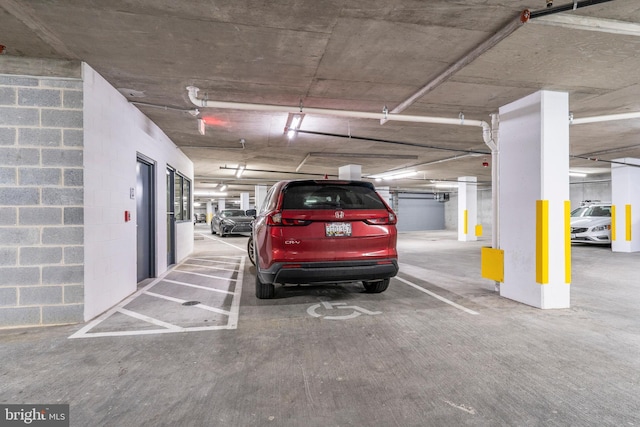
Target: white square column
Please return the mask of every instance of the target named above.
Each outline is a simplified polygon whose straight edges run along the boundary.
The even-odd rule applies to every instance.
[[[347,165],[339,167],[339,179],[344,180],[361,180],[361,165]]]
[[[240,209],[245,210],[246,210],[250,209],[249,200],[249,193],[243,192],[244,193],[240,193]]]
[[[255,197],[255,209],[258,210],[260,209],[267,195],[267,186],[265,185],[257,185],[254,187]]]
[[[476,233],[477,217],[477,177],[458,177],[458,241],[477,241]]]
[[[225,207],[226,203],[225,198],[219,198],[218,201],[218,212],[225,210]]]
[[[539,308],[566,308],[570,307],[571,251],[569,220],[570,209],[569,194],[569,122],[568,93],[540,91],[500,108],[499,149],[499,222],[500,247],[504,252],[504,280],[499,295]]]
[[[611,166],[612,188],[612,232],[612,252],[640,252],[640,194],[638,190],[640,183],[640,159],[630,158],[615,159]]]

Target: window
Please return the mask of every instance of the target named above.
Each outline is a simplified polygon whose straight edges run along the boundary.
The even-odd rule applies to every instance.
[[[174,174],[174,213],[176,221],[191,221],[191,184],[190,180],[176,172]]]
[[[283,209],[385,209],[384,205],[377,194],[374,190],[365,186],[353,185],[296,184],[294,183],[289,185],[284,194]]]

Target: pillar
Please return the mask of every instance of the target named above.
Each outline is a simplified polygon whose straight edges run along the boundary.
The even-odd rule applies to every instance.
[[[458,178],[458,241],[477,241],[476,233],[477,217],[477,178],[468,176]]]
[[[562,92],[540,91],[500,108],[498,189],[500,217],[499,227],[500,247],[504,254],[503,273],[503,283],[500,287],[500,295],[538,308],[568,308],[570,304],[571,254],[569,215],[570,211],[569,192],[569,123],[568,94]]]
[[[263,203],[266,198],[267,192],[267,186],[265,185],[256,185],[254,189],[255,193],[255,208],[258,212],[261,207]]]
[[[243,192],[244,193],[240,193],[240,209],[245,210],[246,210],[250,209],[249,200],[249,193]]]
[[[614,159],[611,168],[612,190],[612,228],[611,232],[613,252],[636,252],[640,251],[640,237],[637,236],[640,231],[640,193],[637,189],[640,184],[640,159],[630,158]]]
[[[214,211],[213,209],[212,202],[211,201],[207,201],[206,206],[206,221],[208,224],[212,222],[211,221],[214,215]]]
[[[219,198],[218,201],[218,210],[219,212],[224,210],[225,208],[225,198]]]
[[[361,165],[347,165],[339,167],[339,179],[350,180],[361,180]]]

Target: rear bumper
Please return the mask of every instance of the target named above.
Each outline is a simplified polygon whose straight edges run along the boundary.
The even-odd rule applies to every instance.
[[[398,272],[398,266],[397,259],[383,259],[385,260],[357,261],[317,262],[295,263],[275,263],[269,269],[257,271],[263,283],[285,283],[298,284],[309,283],[365,281],[381,280],[395,276]]]

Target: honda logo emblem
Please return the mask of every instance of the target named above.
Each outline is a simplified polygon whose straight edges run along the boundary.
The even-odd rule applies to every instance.
[[[335,213],[335,217],[338,219],[340,219],[344,218],[344,212],[342,211],[336,211]]]

